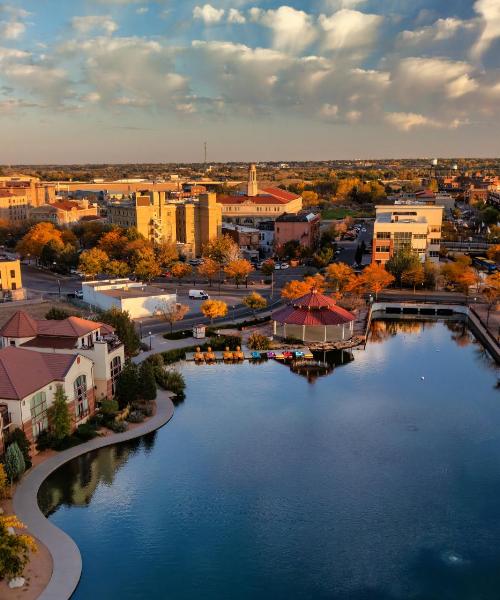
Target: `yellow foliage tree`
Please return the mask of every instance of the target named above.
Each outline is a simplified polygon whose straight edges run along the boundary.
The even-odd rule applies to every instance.
[[[44,222],[40,222],[33,226],[24,236],[19,242],[16,249],[24,257],[28,256],[39,258],[45,245],[52,241],[58,243],[62,248],[64,245],[62,234],[52,223]]]
[[[179,255],[176,244],[172,242],[166,241],[161,241],[155,248],[155,253],[159,264],[163,267],[168,267],[172,264],[179,259]]]
[[[495,261],[496,263],[500,263],[500,244],[495,244],[488,249],[487,253],[487,257],[491,260]]]
[[[9,515],[5,516],[0,516],[0,579],[9,579],[21,576],[25,568],[29,561],[30,552],[34,553],[38,550],[34,538],[26,534],[13,534],[8,531],[10,527],[20,530],[26,529],[26,526],[14,515]]]
[[[355,275],[353,269],[345,263],[340,262],[331,264],[327,267],[326,274],[326,279],[332,286],[335,292],[340,296],[344,294],[351,280]]]
[[[318,273],[314,276],[305,277],[304,280],[293,280],[286,283],[282,290],[281,296],[286,299],[292,300],[308,294],[313,289],[319,292],[323,292],[325,288],[325,280],[323,276]]]
[[[256,292],[253,292],[247,296],[243,299],[243,303],[250,309],[251,309],[255,318],[255,312],[266,307],[267,305],[267,300],[261,295]]]
[[[376,263],[372,263],[366,267],[358,279],[360,282],[362,287],[368,291],[374,293],[376,298],[378,297],[378,293],[390,285],[394,281],[394,277],[386,270],[384,266]]]
[[[215,318],[223,317],[226,316],[228,308],[226,303],[222,301],[218,300],[206,300],[202,303],[200,308],[205,317],[209,318],[212,324]]]
[[[212,282],[215,277],[220,269],[220,265],[216,261],[208,257],[204,259],[202,264],[198,266],[198,273],[201,277],[205,277],[208,279],[210,288],[212,286]]]
[[[105,272],[109,261],[108,255],[102,250],[96,247],[85,251],[80,255],[79,264],[79,270],[86,275],[92,277],[100,273]]]
[[[192,267],[188,263],[180,262],[180,261],[173,264],[171,268],[171,272],[172,276],[178,279],[179,283],[185,277],[189,276],[192,272]]]
[[[228,277],[233,280],[238,288],[240,283],[247,278],[254,269],[250,262],[244,259],[238,259],[232,261],[228,263],[224,270]]]
[[[128,244],[128,240],[121,229],[117,228],[103,234],[98,243],[98,248],[102,250],[111,258],[116,259],[120,259],[124,257],[125,248]]]
[[[5,469],[2,463],[0,463],[0,499],[4,499],[8,497],[8,479],[6,474]]]

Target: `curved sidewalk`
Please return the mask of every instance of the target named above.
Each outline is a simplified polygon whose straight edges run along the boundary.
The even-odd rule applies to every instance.
[[[29,532],[43,542],[50,552],[53,562],[53,569],[50,581],[37,600],[64,600],[70,598],[77,586],[81,576],[82,562],[80,551],[71,537],[48,521],[39,508],[37,501],[38,490],[45,479],[53,472],[65,463],[90,451],[133,439],[159,429],[171,419],[174,413],[174,406],[167,391],[158,390],[156,414],[147,421],[128,431],[110,436],[97,438],[57,454],[43,462],[24,477],[18,486],[13,501],[14,512],[28,528]]]

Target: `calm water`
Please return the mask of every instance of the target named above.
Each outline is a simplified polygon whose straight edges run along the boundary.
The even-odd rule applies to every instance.
[[[248,599],[499,600],[500,594],[500,396],[495,388],[497,374],[490,361],[459,323],[380,322],[374,324],[371,344],[353,353],[354,360],[312,383],[273,361],[259,365],[184,366],[188,395],[170,423],[160,431],[133,444],[104,449],[74,461],[52,476],[41,489],[40,500],[52,521],[73,537],[82,551],[84,568],[76,599]]]

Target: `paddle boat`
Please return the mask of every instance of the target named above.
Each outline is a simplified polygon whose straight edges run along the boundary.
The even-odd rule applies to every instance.
[[[214,362],[216,359],[215,353],[212,350],[210,346],[209,346],[204,354],[204,358],[206,362]]]
[[[254,360],[261,360],[262,356],[260,352],[258,351],[252,351],[251,354],[251,358]]]
[[[237,346],[235,351],[233,353],[233,360],[241,361],[244,360],[244,353],[241,351],[240,346]]]
[[[267,354],[267,358],[276,358],[276,356],[275,352],[271,351],[268,351]]]
[[[204,362],[205,358],[203,352],[202,354],[201,349],[200,347],[196,347],[196,351],[194,354],[194,361],[197,362]]]
[[[226,361],[232,361],[233,359],[233,352],[229,350],[229,348],[227,345],[223,354],[223,360]]]

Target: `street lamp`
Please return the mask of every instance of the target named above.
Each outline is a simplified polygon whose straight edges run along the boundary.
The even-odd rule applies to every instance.
[[[235,307],[236,309],[235,305],[232,306],[233,322],[235,321]]]
[[[149,348],[150,352],[152,348],[152,333],[153,332],[149,331]]]

